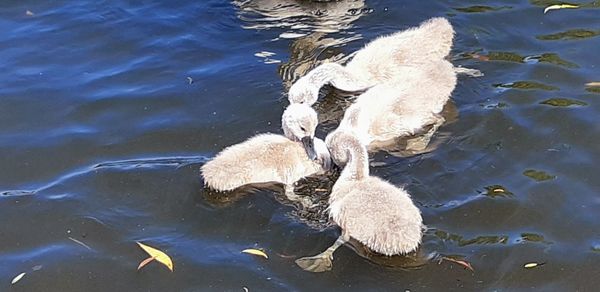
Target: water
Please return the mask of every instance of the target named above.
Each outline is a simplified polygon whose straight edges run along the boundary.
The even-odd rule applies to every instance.
[[[0,291],[208,291],[323,290],[539,290],[594,291],[600,283],[597,276],[600,259],[600,170],[596,163],[600,157],[600,106],[598,90],[584,85],[600,78],[598,1],[581,8],[541,13],[552,1],[521,1],[466,3],[451,1],[347,1],[320,5],[288,1],[205,1],[177,1],[165,4],[83,1],[73,2],[5,1],[0,10],[0,63],[3,70],[0,89]],[[405,185],[421,209],[429,229],[424,238],[423,250],[463,257],[473,265],[474,273],[450,262],[434,263],[409,271],[360,257],[346,246],[336,252],[333,271],[322,274],[306,273],[294,265],[294,258],[318,253],[334,241],[339,231],[333,227],[306,224],[294,206],[281,203],[280,187],[271,187],[225,199],[212,197],[202,186],[198,168],[225,147],[262,132],[279,132],[281,112],[286,105],[285,92],[293,80],[324,60],[343,60],[374,37],[412,26],[432,16],[448,16],[458,32],[452,54],[453,63],[482,70],[483,78],[461,78],[452,98],[459,117],[439,130],[437,149],[429,154],[402,158],[379,153],[373,159],[371,172],[398,185]],[[322,137],[336,125],[347,101],[330,93],[317,106],[322,123],[318,135]],[[164,250],[175,260],[174,274],[154,262],[138,272],[135,267],[147,256],[134,244],[137,240]],[[271,257],[267,260],[240,253],[245,248],[263,248]],[[535,269],[522,268],[528,262],[546,263]],[[24,271],[26,275],[13,286],[10,280]],[[551,98],[569,98],[556,104]]]

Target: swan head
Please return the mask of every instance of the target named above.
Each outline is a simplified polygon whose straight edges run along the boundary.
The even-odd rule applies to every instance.
[[[318,100],[319,92],[319,87],[309,82],[308,78],[301,78],[293,84],[290,88],[288,95],[288,99],[291,104],[303,104],[312,105]]]
[[[283,113],[282,118],[282,128],[286,137],[294,141],[302,142],[307,154],[311,160],[316,160],[318,157],[314,144],[315,132],[318,122],[317,113],[308,104],[290,104]]]

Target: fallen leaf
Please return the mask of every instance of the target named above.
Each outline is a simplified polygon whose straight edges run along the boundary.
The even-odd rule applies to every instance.
[[[529,263],[526,263],[524,266],[524,268],[529,269],[536,268],[536,267],[544,265],[546,263],[538,263],[533,262]]]
[[[583,101],[566,98],[553,98],[540,102],[540,104],[553,106],[556,107],[561,107],[580,106],[587,106],[587,103],[583,102]]]
[[[244,286],[243,289],[245,292],[249,292],[249,289],[248,288]]]
[[[594,87],[600,87],[600,82],[588,82],[590,83],[586,83],[585,86]]]
[[[32,11],[28,10],[25,12],[26,17],[27,16],[34,16],[34,13]]]
[[[150,258],[143,261],[142,262],[138,268],[139,269],[148,263],[153,260],[155,260],[164,265],[172,271],[173,271],[173,263],[171,259],[168,255],[161,251],[155,248],[146,245],[139,242],[136,242],[140,247],[150,255]],[[141,264],[144,263],[143,265]]]
[[[21,273],[14,278],[13,279],[11,282],[12,286],[13,285],[22,279],[26,274],[24,271],[23,273]]]
[[[192,84],[194,82],[193,78],[188,76],[187,79],[189,84]]]
[[[545,15],[548,11],[562,9],[575,9],[580,7],[578,5],[566,4],[556,4],[558,5],[553,5],[549,6],[544,9],[544,13]]]
[[[472,266],[469,262],[463,260],[455,259],[448,257],[442,257],[442,260],[448,260],[448,261],[456,263],[462,266],[466,269],[468,269],[474,272],[474,270]]]
[[[523,175],[528,177],[534,180],[539,182],[549,180],[556,179],[556,175],[551,175],[543,171],[540,171],[532,169],[528,169],[523,172]]]
[[[256,249],[246,249],[241,252],[246,253],[254,255],[261,256],[267,259],[268,259],[268,256],[264,251]]]

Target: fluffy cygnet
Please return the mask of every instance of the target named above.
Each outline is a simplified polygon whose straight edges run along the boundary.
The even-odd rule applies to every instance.
[[[360,242],[375,252],[388,256],[406,254],[417,249],[421,242],[423,226],[420,211],[414,204],[406,191],[376,177],[369,175],[367,150],[357,137],[347,132],[339,131],[330,137],[331,154],[336,160],[345,165],[343,171],[333,187],[329,200],[329,216],[342,230],[342,234],[330,248],[316,256],[298,259],[296,263],[305,270],[315,272],[322,272],[331,269],[332,265],[333,254],[336,249],[351,238]]]
[[[318,122],[316,113],[307,105],[292,104],[285,111],[282,118],[282,126],[285,136],[270,133],[257,135],[241,143],[227,147],[223,150],[213,159],[202,166],[201,171],[205,185],[219,191],[228,191],[247,184],[271,182],[284,183],[287,196],[293,200],[300,200],[297,196],[293,194],[293,184],[301,178],[322,172],[328,169],[330,160],[329,153],[323,141],[314,137],[314,131]],[[288,118],[290,114],[294,118]]]
[[[295,83],[290,87],[288,98],[291,103],[307,103],[311,105],[317,101],[320,88],[326,84],[330,84],[339,89],[350,91],[360,91],[375,85],[397,78],[403,78],[402,66],[417,67],[424,63],[434,60],[441,60],[449,54],[454,34],[453,28],[447,19],[438,17],[427,20],[416,27],[377,38],[358,51],[349,63],[345,66],[335,63],[326,63],[314,69]]]

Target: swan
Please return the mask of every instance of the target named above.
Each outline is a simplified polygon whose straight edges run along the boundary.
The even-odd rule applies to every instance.
[[[432,60],[440,60],[446,57],[450,52],[454,35],[454,30],[448,19],[437,17],[425,21],[418,26],[375,39],[369,43],[363,48],[357,51],[351,61],[345,66],[335,63],[326,63],[317,67],[301,78],[291,86],[288,95],[289,103],[307,103],[311,105],[317,101],[320,88],[326,84],[330,84],[339,89],[347,91],[362,91],[375,85],[399,78],[403,78],[402,67],[417,67]]]
[[[402,137],[421,136],[408,141],[407,148],[416,152],[424,150],[435,132],[445,122],[445,118],[441,115],[444,105],[448,102],[457,82],[456,73],[452,64],[444,59],[422,64],[420,67],[402,67],[401,71],[404,77],[397,81],[391,81],[373,86],[358,97],[356,101],[346,110],[338,128],[334,131],[352,131],[370,151],[376,150]]]
[[[306,197],[300,197],[294,194],[294,183],[304,177],[327,171],[330,163],[329,153],[323,140],[313,137],[317,122],[317,116],[310,106],[297,104],[292,104],[285,109],[282,118],[282,126],[285,136],[269,133],[256,135],[241,143],[227,147],[200,168],[205,185],[217,191],[229,191],[248,184],[257,183],[275,182],[284,184],[286,196],[293,201],[300,201],[304,206],[311,205],[310,199]],[[289,118],[290,114],[294,118]]]
[[[333,245],[320,254],[312,257],[301,258],[295,261],[303,269],[314,272],[322,272],[331,269],[332,265],[333,254],[337,248],[352,238],[360,242],[375,252],[388,256],[406,254],[416,250],[421,243],[422,233],[424,227],[420,211],[414,204],[406,191],[391,184],[379,178],[369,175],[367,149],[352,133],[339,131],[330,136],[331,156],[335,162],[345,166],[340,176],[334,185],[329,200],[329,216],[343,231]]]

